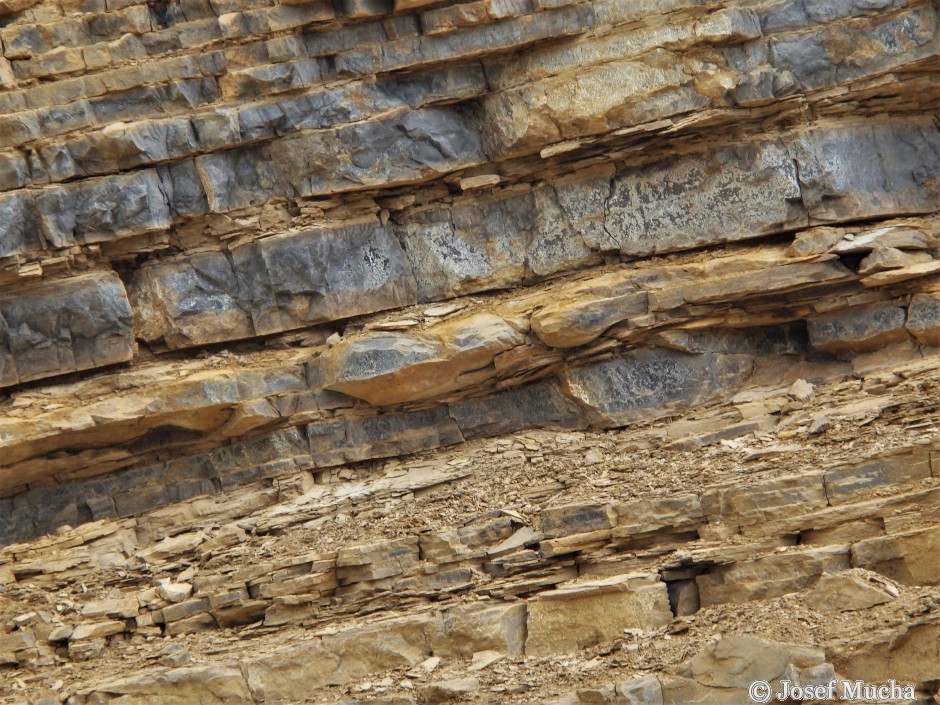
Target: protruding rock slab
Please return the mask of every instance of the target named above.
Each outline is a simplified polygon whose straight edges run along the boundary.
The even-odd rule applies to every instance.
[[[746,688],[756,680],[774,681],[783,675],[788,666],[799,668],[809,668],[823,664],[826,656],[822,649],[767,641],[758,637],[744,634],[723,635],[717,642],[707,647],[688,662],[687,672],[698,684],[720,688]]]
[[[614,180],[608,204],[609,212],[607,227],[621,243],[621,252],[634,256],[694,247],[715,242],[717,235],[723,241],[732,241],[807,225],[807,214],[801,203],[796,164],[785,146],[775,142],[737,146],[701,155],[686,156],[624,174]]]
[[[343,684],[378,671],[415,666],[430,655],[430,649],[426,641],[428,630],[440,621],[428,614],[385,621],[374,625],[349,629],[335,634],[313,639],[241,664],[255,702],[272,702],[280,699],[303,700],[308,698],[313,690],[332,684]]]
[[[23,382],[132,360],[135,350],[130,306],[121,280],[114,273],[96,273],[41,284],[0,298],[0,386],[8,386]]]
[[[491,605],[468,604],[455,607],[443,613],[443,628],[441,633],[432,637],[431,644],[435,653],[446,658],[469,658],[475,653],[485,651],[495,651],[512,658],[522,658],[524,649],[526,630],[527,608],[524,603],[504,603]]]
[[[851,679],[863,680],[867,683],[884,683],[893,678],[900,684],[912,684],[929,682],[936,679],[937,667],[937,655],[940,651],[940,619],[934,614],[923,617],[912,617],[912,622],[873,634],[860,644],[856,643],[847,648],[840,648],[832,659],[841,676]]]
[[[598,198],[609,190],[608,179],[590,181],[587,186],[575,184],[565,191],[559,188],[543,188],[518,195],[476,200],[451,207],[417,213],[397,229],[415,272],[420,300],[425,301],[475,292],[517,286],[530,279],[598,263],[600,259],[590,243],[593,228],[575,216],[565,212],[572,197],[587,197],[594,204],[603,212],[603,198]]]
[[[441,681],[436,681],[421,687],[419,691],[422,701],[431,705],[438,705],[443,703],[464,701],[480,688],[481,682],[476,678],[463,678]]]
[[[753,370],[753,359],[746,355],[707,353],[696,355],[660,348],[640,350],[605,361],[574,368],[563,373],[567,391],[572,397],[596,413],[599,425],[616,426],[699,404],[733,394]]]
[[[815,609],[822,612],[841,612],[863,610],[892,600],[892,595],[880,587],[856,575],[848,574],[839,574],[833,575],[827,573],[821,577],[815,588],[809,592],[806,598],[808,604]]]
[[[855,543],[852,547],[852,564],[856,567],[861,567],[876,571],[894,580],[909,585],[940,585],[940,560],[931,560],[940,554],[940,527],[930,527],[901,534],[873,538]]]
[[[0,255],[30,252],[44,246],[52,249],[81,244],[99,243],[130,235],[166,229],[171,223],[169,207],[160,185],[160,180],[155,170],[146,170],[131,173],[74,182],[36,193],[17,191],[0,195]]]
[[[749,561],[740,561],[724,566],[717,566],[708,573],[696,577],[702,607],[723,603],[741,603],[749,600],[775,597],[801,590],[813,585],[824,572],[836,572],[848,569],[850,565],[848,547],[835,545],[807,550],[768,555]]]
[[[854,501],[868,492],[874,491],[880,486],[918,482],[931,477],[930,447],[923,446],[893,454],[889,454],[867,461],[834,468],[826,472],[824,477],[826,502],[833,506]]]
[[[348,547],[340,550],[337,556],[337,577],[341,585],[370,580],[377,580],[402,574],[417,565],[419,558],[418,541],[412,538],[365,545]]]
[[[529,603],[528,630],[525,653],[529,657],[543,657],[578,651],[599,644],[610,642],[622,637],[624,630],[629,628],[653,631],[669,623],[672,619],[666,585],[648,576],[635,574],[618,576],[602,580],[574,584],[541,594]]]
[[[810,131],[799,141],[793,150],[799,166],[799,178],[802,189],[802,199],[814,222],[829,222],[892,214],[935,211],[940,193],[940,131],[932,124],[911,124],[901,125],[871,124]]]
[[[431,398],[461,388],[461,376],[490,365],[496,355],[524,343],[526,339],[499,317],[489,314],[481,314],[437,326],[424,333],[376,333],[341,343],[325,352],[321,359],[325,387],[366,401],[377,406]]]
[[[807,325],[811,343],[814,348],[828,352],[842,352],[846,351],[863,352],[878,349],[888,344],[908,339],[905,327],[906,314],[904,308],[890,303],[878,303],[833,312],[809,319]]]
[[[648,296],[645,291],[638,291],[633,277],[614,274],[600,277],[589,286],[572,292],[572,298],[548,305],[533,316],[532,329],[543,342],[553,347],[568,348],[585,344],[595,339],[609,327],[632,316],[647,314]]]

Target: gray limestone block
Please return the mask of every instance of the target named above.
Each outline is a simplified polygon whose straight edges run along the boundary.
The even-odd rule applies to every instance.
[[[563,395],[554,382],[541,382],[518,388],[487,397],[450,403],[450,414],[456,422],[464,438],[468,439],[513,433],[525,428],[578,429],[587,427],[587,420],[579,406]]]
[[[140,268],[129,287],[137,322],[137,334],[145,341],[163,340],[173,349],[268,334],[314,324],[413,304],[416,300],[414,279],[399,242],[378,222],[333,228],[320,228],[268,238],[237,248],[230,253],[218,252],[203,253]]]
[[[913,297],[909,307],[906,327],[922,344],[940,347],[940,294],[917,294]]]
[[[636,168],[618,174],[613,183],[607,205],[606,229],[625,255],[638,256],[754,237],[807,225],[807,217],[801,203],[796,165],[784,145],[775,141],[740,145],[700,154],[674,158],[658,164]]]
[[[0,297],[0,387],[41,378],[128,361],[134,354],[130,307],[123,286],[114,273],[96,273],[41,284],[13,295]]]
[[[456,424],[448,414],[445,406],[426,411],[399,413],[347,420],[346,437],[350,444],[348,454],[349,460],[361,460],[407,454],[430,448],[436,448],[462,442],[463,438]]]
[[[278,103],[283,112],[290,130],[317,129],[364,119],[371,113],[397,106],[371,89],[359,83],[312,94],[307,94],[284,100]]]
[[[109,123],[147,117],[175,110],[192,110],[218,100],[220,93],[217,81],[214,77],[196,77],[159,85],[135,87],[127,90],[111,92],[88,100],[96,124],[104,125]]]
[[[137,336],[148,342],[163,340],[168,347],[176,349],[223,340],[231,340],[253,336],[255,332],[251,322],[251,312],[244,308],[240,294],[241,283],[237,278],[230,259],[222,252],[206,252],[193,255],[180,260],[143,267],[137,271],[129,287],[130,300],[134,310]]]
[[[328,32],[309,32],[302,35],[306,45],[302,53],[314,56],[331,55],[354,48],[388,41],[388,36],[381,22],[367,22],[365,23],[354,23],[342,26]]]
[[[169,208],[160,186],[160,180],[155,170],[146,170],[97,179],[84,180],[39,193],[36,198],[44,235],[49,242],[68,244],[71,239],[80,243],[91,244],[168,228],[171,223]]]
[[[221,212],[250,205],[261,204],[274,197],[311,196],[355,189],[398,181],[414,181],[486,160],[480,146],[479,128],[475,118],[452,107],[432,107],[345,126],[326,133],[293,135],[258,146],[247,147],[198,157],[196,161],[213,212]]]
[[[174,219],[184,217],[193,217],[206,214],[208,210],[208,202],[194,161],[190,159],[167,166],[157,167],[157,173],[160,180],[161,188],[166,196],[169,206],[171,215]]]
[[[821,0],[811,3],[794,3],[787,0],[781,0],[759,7],[755,11],[759,17],[762,31],[766,34],[803,28],[848,17],[876,14],[906,5],[908,0]]]
[[[37,184],[52,181],[62,181],[78,177],[81,173],[80,167],[76,164],[67,144],[54,143],[42,146],[38,149],[30,152],[28,156],[30,169],[33,176],[33,182]]]
[[[562,374],[566,393],[595,416],[597,425],[611,427],[622,425],[638,420],[655,418],[733,395],[750,375],[755,359],[748,355],[713,353],[691,354],[668,349],[651,348],[640,350],[607,360],[567,370]]]
[[[35,251],[41,249],[42,244],[39,213],[32,195],[21,191],[0,194],[0,256],[5,256]]]
[[[142,121],[131,123],[120,129],[102,130],[71,139],[67,144],[72,172],[55,170],[52,160],[46,157],[47,150],[40,150],[45,159],[50,180],[62,180],[73,177],[124,171],[149,163],[165,161],[191,155],[196,149],[197,141],[190,118],[182,117],[164,121]]]
[[[313,463],[315,467],[327,467],[370,459],[401,455],[462,442],[463,438],[456,424],[448,414],[445,406],[426,411],[393,413],[369,417],[353,417],[308,425],[306,429]]]
[[[409,52],[403,56],[383,55],[383,67],[387,69],[397,65],[446,59],[462,55],[466,56],[523,46],[543,39],[564,37],[585,32],[596,24],[593,3],[579,3],[552,11],[536,13],[508,20],[468,28],[462,31],[436,36],[430,41],[426,40],[421,43],[418,52]]]
[[[665,332],[661,340],[670,342],[670,347],[696,353],[744,354],[760,357],[779,355],[805,355],[808,349],[808,342],[804,326],[798,323],[766,327],[740,328],[715,328],[695,330],[677,330]]]
[[[50,136],[64,132],[90,127],[95,124],[95,117],[90,101],[82,99],[69,102],[63,105],[51,105],[40,108],[36,112],[40,128],[43,136]]]
[[[32,489],[16,496],[17,513],[29,516],[14,530],[12,519],[7,529],[0,521],[0,540],[24,540],[54,530],[64,523],[74,525],[107,517],[134,515],[197,496],[278,475],[294,472],[309,465],[309,449],[303,430],[299,428],[287,428],[253,439],[210,451],[174,458],[169,461],[112,473],[106,477]],[[62,514],[61,507],[68,508],[68,514]],[[4,505],[0,499],[0,512]]]
[[[308,457],[308,442],[301,428],[292,427],[205,454],[205,456],[217,475],[221,476],[248,468],[257,467],[276,461],[290,459],[299,461]]]
[[[86,497],[85,503],[89,510],[93,521],[111,518],[116,518],[117,514],[112,497]]]
[[[441,66],[423,73],[378,77],[376,87],[382,96],[386,96],[385,100],[406,104],[414,109],[438,101],[480,96],[487,91],[487,82],[482,65]]]
[[[905,328],[906,316],[905,309],[890,302],[884,302],[835,311],[810,318],[807,322],[810,343],[816,349],[828,352],[864,352],[878,349],[890,343],[902,341],[908,338]]]
[[[10,190],[20,188],[28,184],[30,180],[30,174],[27,160],[21,152],[17,151],[0,152],[0,190]]]
[[[88,281],[72,285],[74,288],[64,303],[60,298],[58,304],[66,308],[68,315],[63,322],[68,327],[72,351],[77,369],[82,370],[129,360],[133,357],[132,315],[124,286],[116,275],[110,273],[103,275],[93,275]]]
[[[339,87],[285,98],[276,102],[246,105],[235,110],[232,114],[236,117],[242,140],[247,141],[284,136],[291,132],[307,129],[320,129],[364,119],[368,115],[394,106],[370,86],[356,82]]]
[[[814,222],[825,222],[900,214],[932,212],[940,198],[940,128],[931,123],[861,125],[817,130],[808,133],[795,143],[791,151],[799,167],[799,176],[803,200]]]
[[[818,89],[912,62],[925,55],[935,53],[936,20],[933,9],[925,6],[915,7],[900,13],[884,13],[884,20],[874,19],[866,25],[824,24],[842,16],[872,14],[902,4],[886,0],[873,7],[873,3],[818,3],[813,3],[801,12],[798,8],[786,10],[775,18],[765,16],[762,23],[795,24],[808,24],[810,31],[787,33],[770,39],[770,63],[776,71],[788,71],[804,89]],[[841,46],[834,52],[833,46]]]
[[[198,113],[189,118],[176,119],[159,123],[165,126],[166,134],[165,141],[167,154],[174,157],[189,156],[197,152],[209,152],[230,147],[242,141],[237,115],[234,111],[221,109],[213,112]]]
[[[238,110],[237,114],[239,133],[245,141],[250,141],[274,137],[290,130],[290,123],[285,114],[283,103],[264,103],[255,105],[250,105]],[[298,107],[303,103],[310,103],[308,96],[301,96],[290,101]]]
[[[597,250],[606,249],[597,245],[605,239],[598,231],[598,221],[587,217],[578,217],[577,211],[570,199],[563,197],[557,189],[546,188],[535,190],[532,195],[536,221],[526,244],[526,281],[538,279],[561,272],[584,268],[601,263],[602,259]],[[591,203],[591,188],[596,182],[589,181],[581,192]],[[598,213],[603,215],[603,207]]]
[[[263,240],[235,250],[233,256],[235,271],[243,285],[242,300],[251,313],[254,327],[258,334],[262,334],[410,305],[416,302],[414,277],[398,241],[387,229],[376,222],[335,228],[321,228]]]
[[[396,232],[403,243],[417,282],[417,296],[419,301],[426,302],[477,291],[511,285],[520,281],[522,273],[519,262],[512,262],[513,250],[504,252],[507,260],[501,269],[509,271],[501,277],[499,271],[494,272],[493,247],[487,240],[484,231],[469,232],[469,237],[459,237],[446,211],[418,216],[414,221],[396,228]]]
[[[586,246],[592,250],[601,251],[620,251],[622,242],[607,227],[605,222],[607,201],[611,191],[612,173],[605,172],[559,182],[550,187],[553,193],[548,199],[536,192],[536,201],[540,204],[547,200],[556,202],[560,217]]]
[[[116,512],[119,517],[128,517],[169,504],[171,500],[167,492],[168,488],[162,485],[153,485],[151,486],[135,487],[133,490],[116,494],[113,498]]]
[[[525,275],[526,251],[520,244],[529,240],[536,216],[531,195],[524,195],[481,202],[416,215],[413,220],[396,230],[404,245],[418,284],[418,300],[427,301],[475,292],[521,285]]]

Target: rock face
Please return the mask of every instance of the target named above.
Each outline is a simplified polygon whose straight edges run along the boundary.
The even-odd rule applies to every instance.
[[[924,701],[934,694],[939,595],[940,457],[934,392],[940,381],[940,108],[938,7],[920,0],[731,3],[720,0],[167,0],[0,0],[0,701],[38,703],[493,702],[633,703],[744,702],[750,680],[815,684],[848,674],[900,677],[876,664],[895,665]],[[814,625],[794,644],[794,629],[764,614]]]

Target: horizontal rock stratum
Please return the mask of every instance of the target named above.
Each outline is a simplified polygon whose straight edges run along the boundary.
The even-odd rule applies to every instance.
[[[896,681],[915,690],[918,703],[936,699],[940,650],[940,406],[940,108],[938,5],[920,1],[583,0],[7,0],[0,2],[0,702],[66,705],[344,703],[407,705],[447,703],[745,703],[750,682]]]

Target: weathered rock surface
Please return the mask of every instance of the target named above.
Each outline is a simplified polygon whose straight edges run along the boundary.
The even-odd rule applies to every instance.
[[[312,701],[397,705],[430,702],[632,703],[745,702],[750,680],[821,685],[838,676],[907,679],[924,703],[936,693],[940,444],[935,390],[940,382],[940,155],[937,6],[921,0],[732,3],[719,0],[339,0],[169,0],[0,0],[0,702],[104,705]]]
[[[131,289],[139,336],[146,341],[162,340],[172,349],[268,334],[415,303],[414,282],[397,241],[384,229],[371,225],[307,231],[263,240],[226,252],[204,253],[174,263],[142,268]]]
[[[578,584],[543,593],[529,605],[528,635],[526,642],[526,655],[533,657],[542,657],[562,653],[577,652],[591,646],[615,640],[627,630],[653,631],[669,623],[672,617],[663,583],[642,576],[618,576],[600,581]]]
[[[135,352],[130,306],[123,286],[116,275],[108,273],[81,276],[45,283],[0,297],[0,386],[9,386],[61,373],[79,371],[132,360]]]

